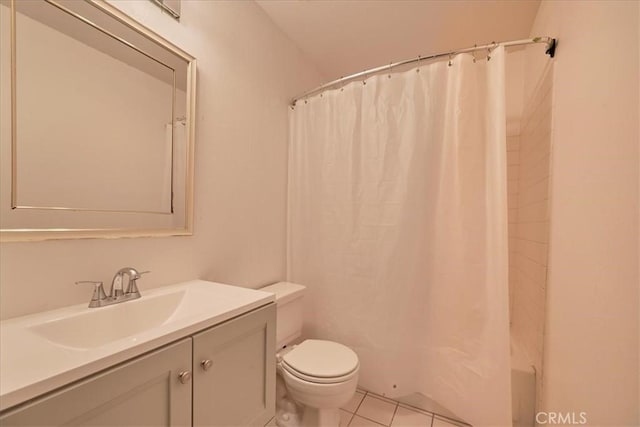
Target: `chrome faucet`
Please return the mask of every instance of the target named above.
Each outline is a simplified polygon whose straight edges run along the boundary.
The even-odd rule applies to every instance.
[[[94,285],[94,291],[91,300],[89,304],[89,308],[100,307],[106,306],[140,298],[141,295],[137,286],[136,280],[140,279],[143,274],[149,273],[149,271],[138,272],[135,268],[129,267],[125,267],[117,271],[112,280],[111,287],[108,295],[105,293],[102,282],[96,281],[80,281],[75,284],[84,284],[89,283]],[[124,290],[123,282],[125,274],[128,278],[126,290]]]
[[[117,298],[128,297],[128,299],[133,299],[140,298],[141,295],[137,287],[136,281],[144,274],[149,273],[149,271],[139,272],[134,268],[130,267],[123,267],[113,277],[109,295],[112,298]],[[128,282],[126,292],[123,287],[123,280],[125,273],[128,277]]]

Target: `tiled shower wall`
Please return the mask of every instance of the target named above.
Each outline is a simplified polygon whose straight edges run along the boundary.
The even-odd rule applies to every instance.
[[[509,230],[509,279],[511,332],[512,338],[524,353],[524,357],[535,366],[537,373],[537,397],[541,396],[541,389],[545,303],[547,276],[549,231],[549,192],[551,151],[552,71],[551,66],[546,69],[533,93],[525,103],[519,134],[507,137]]]
[[[507,200],[508,208],[508,239],[509,261],[509,302],[510,324],[513,325],[514,305],[514,288],[516,277],[515,263],[516,257],[516,240],[518,204],[518,186],[519,154],[520,138],[519,131],[513,131],[508,128],[507,141],[507,184],[508,196]]]

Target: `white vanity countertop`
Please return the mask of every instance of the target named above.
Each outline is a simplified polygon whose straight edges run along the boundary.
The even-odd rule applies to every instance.
[[[267,304],[274,301],[274,295],[267,292],[199,280],[195,280],[142,292],[142,298],[101,308],[87,308],[87,304],[74,305],[60,309],[12,319],[0,322],[0,410],[6,409],[99,371]]]

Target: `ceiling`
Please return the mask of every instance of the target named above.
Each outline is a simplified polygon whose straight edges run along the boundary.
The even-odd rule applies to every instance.
[[[292,39],[328,80],[361,71],[365,69],[417,56],[449,51],[454,49],[500,41],[527,38],[541,0],[342,0],[338,1],[304,0],[257,0],[257,2],[288,37]]]

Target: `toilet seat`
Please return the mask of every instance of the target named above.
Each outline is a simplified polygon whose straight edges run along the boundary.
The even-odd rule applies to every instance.
[[[348,381],[358,374],[359,363],[357,355],[349,348],[336,342],[321,340],[307,340],[282,356],[281,367],[290,374],[302,380],[314,383],[325,384],[333,384]]]
[[[315,377],[303,374],[283,363],[282,366],[283,370],[287,373],[301,380],[306,381],[311,383],[322,384],[335,384],[348,381],[354,377],[358,372],[357,368],[349,374],[343,376],[337,377],[331,377],[327,378],[319,377]]]

